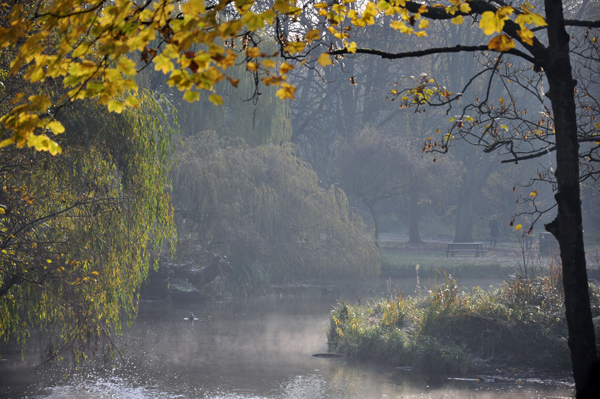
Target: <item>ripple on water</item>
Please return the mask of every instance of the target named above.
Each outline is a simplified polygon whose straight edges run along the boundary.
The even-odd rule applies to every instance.
[[[167,399],[184,398],[188,396],[172,394],[163,392],[151,386],[142,386],[136,387],[132,386],[125,380],[119,377],[105,378],[100,377],[89,380],[83,380],[75,383],[49,388],[45,394],[38,396],[39,399],[140,399]]]

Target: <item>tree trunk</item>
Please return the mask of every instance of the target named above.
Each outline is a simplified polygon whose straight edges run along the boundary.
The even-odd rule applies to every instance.
[[[378,249],[381,249],[379,241],[379,231],[378,218],[375,209],[375,204],[373,203],[365,203],[365,204],[369,210],[374,226],[374,237],[375,243]]]
[[[576,391],[579,398],[588,390],[588,375],[598,360],[589,296],[585,254],[584,249],[579,178],[579,167],[576,113],[574,94],[575,81],[573,81],[569,55],[569,36],[565,30],[562,4],[561,0],[545,0],[546,18],[548,26],[549,58],[544,66],[549,83],[549,95],[553,108],[556,137],[556,147],[557,167],[556,171],[557,191],[555,197],[558,207],[557,217],[544,227],[558,239],[561,253],[566,314],[569,336],[568,342],[571,354]]]
[[[420,236],[418,221],[419,217],[418,210],[418,194],[414,191],[410,193],[409,200],[409,244],[422,244],[423,242]]]
[[[459,194],[457,218],[455,229],[454,242],[473,242],[473,209],[474,201],[476,197],[474,191],[467,188],[471,186],[470,184],[461,184],[461,190]]]
[[[495,158],[491,158],[489,155],[482,159],[478,153],[477,158],[473,159],[474,154],[469,154],[464,158],[463,163],[466,169],[462,177],[462,182],[459,187],[457,217],[455,231],[454,242],[473,242],[473,216],[476,202],[481,192],[489,177],[496,169],[498,162]],[[477,152],[477,149],[472,150]]]

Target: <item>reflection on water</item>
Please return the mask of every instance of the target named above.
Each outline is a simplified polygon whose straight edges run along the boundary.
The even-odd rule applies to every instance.
[[[118,364],[111,370],[91,370],[65,379],[57,375],[33,375],[13,359],[14,368],[0,363],[0,374],[11,379],[0,382],[0,397],[48,399],[69,398],[149,398],[297,399],[445,398],[511,398],[556,396],[570,394],[569,388],[532,383],[522,386],[515,383],[479,383],[471,381],[450,381],[390,367],[368,365],[350,360],[314,358],[311,354],[324,351],[328,313],[336,302],[335,296],[320,296],[319,290],[303,296],[263,298],[201,304],[142,303],[137,321],[125,333],[120,342],[125,348],[127,365]],[[355,301],[365,293],[350,292],[339,294]],[[185,321],[191,311],[199,319],[193,322]],[[403,293],[411,290],[407,287],[401,287]]]

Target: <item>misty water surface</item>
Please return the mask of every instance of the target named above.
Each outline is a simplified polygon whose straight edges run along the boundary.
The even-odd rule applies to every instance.
[[[328,314],[337,300],[335,295],[323,295],[317,290],[308,290],[302,293],[294,292],[291,297],[287,295],[199,304],[179,304],[159,302],[141,303],[139,317],[131,328],[126,328],[120,343],[125,346],[127,366],[115,361],[115,368],[90,370],[65,379],[64,375],[47,371],[33,375],[19,357],[12,357],[0,366],[3,377],[0,393],[1,398],[31,398],[42,399],[77,398],[197,398],[252,399],[321,398],[344,399],[399,398],[537,398],[563,396],[571,393],[568,385],[545,384],[538,382],[494,382],[452,381],[394,368],[367,364],[350,360],[315,359],[311,354],[325,351]],[[337,295],[355,301],[369,293],[385,290],[385,284],[381,282],[374,290],[349,290]],[[398,289],[410,293],[414,280],[400,282]],[[199,319],[192,323],[183,320],[192,310]]]

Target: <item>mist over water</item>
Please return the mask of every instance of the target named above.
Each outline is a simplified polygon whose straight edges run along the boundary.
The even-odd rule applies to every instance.
[[[287,399],[291,399],[453,398],[523,398],[567,396],[571,393],[570,386],[530,381],[500,381],[482,383],[425,375],[392,367],[356,362],[350,359],[332,359],[314,358],[312,354],[326,351],[326,330],[329,312],[339,297],[354,302],[359,298],[368,298],[367,294],[378,295],[385,290],[385,282],[381,281],[375,288],[350,290],[334,295],[321,295],[318,290],[307,290],[286,295],[199,304],[186,304],[155,302],[141,303],[138,318],[130,328],[125,328],[119,344],[125,348],[126,365],[115,359],[113,368],[85,370],[66,379],[59,373],[32,374],[26,367],[10,368],[8,363],[19,364],[14,358],[0,365],[0,370],[5,377],[0,385],[0,397],[48,399],[71,398],[97,399],[102,398],[134,398]],[[394,282],[397,289],[409,294],[414,287],[414,279]],[[192,311],[198,319],[192,323],[183,319]],[[463,282],[467,287],[474,284]]]

